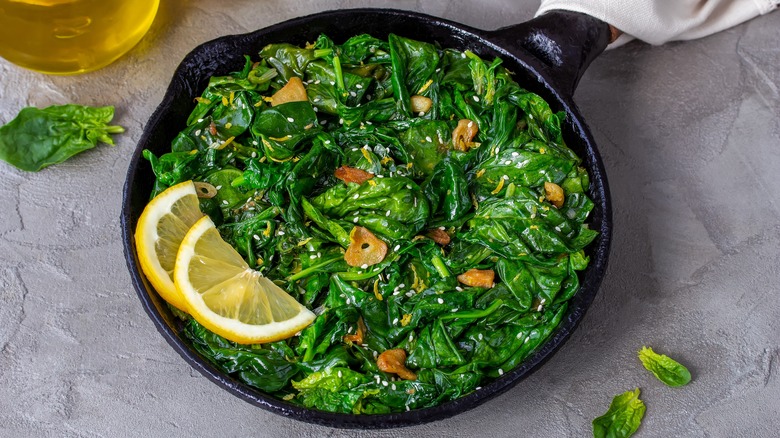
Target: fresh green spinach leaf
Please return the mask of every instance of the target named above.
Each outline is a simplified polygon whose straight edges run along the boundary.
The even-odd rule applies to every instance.
[[[28,107],[21,110],[18,116],[0,128],[0,158],[22,170],[34,172],[51,165],[60,163],[77,154],[95,147],[99,141],[114,146],[111,135],[124,132],[124,128],[114,125],[109,125],[114,115],[114,108],[110,106],[102,107],[91,107],[70,104],[58,106],[52,106],[42,109]]]
[[[642,400],[639,399],[640,391],[638,388],[632,391],[628,391],[615,397],[611,403],[609,408],[605,414],[593,420],[593,434],[595,438],[622,438],[629,437],[634,434],[639,427],[646,408]]]
[[[691,379],[691,374],[687,368],[673,359],[665,355],[654,352],[651,348],[646,346],[638,351],[638,356],[644,367],[652,373],[662,382],[671,387],[676,387],[683,386],[689,383]]]

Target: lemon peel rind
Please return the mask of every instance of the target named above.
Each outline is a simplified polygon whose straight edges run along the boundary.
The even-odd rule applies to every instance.
[[[170,187],[151,200],[144,209],[138,221],[134,235],[140,267],[147,279],[162,298],[167,302],[182,311],[187,311],[186,304],[180,296],[170,275],[163,269],[154,253],[155,244],[158,237],[156,230],[156,225],[162,217],[171,212],[171,208],[176,201],[188,195],[197,195],[194,184],[190,180]],[[154,227],[144,227],[154,223]]]

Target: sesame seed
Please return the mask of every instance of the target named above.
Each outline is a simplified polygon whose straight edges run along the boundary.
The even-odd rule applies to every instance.
[[[353,197],[353,199],[357,199],[359,198],[359,194],[356,193]]]
[[[277,235],[281,236],[286,234],[285,233],[285,232],[281,230],[280,229],[277,233]]]
[[[459,286],[456,286],[456,291],[461,292],[463,291],[463,288]]]
[[[200,123],[204,121],[204,119],[200,118],[202,119],[198,119],[199,124]]]
[[[409,338],[409,342],[412,342],[413,340],[413,334],[410,334]]]
[[[288,122],[293,123],[295,121],[294,118],[290,117],[288,117],[287,120]]]
[[[518,339],[519,339],[523,336],[523,332],[519,332],[516,337]]]
[[[344,119],[342,118],[339,119],[339,124],[344,124]]]
[[[313,110],[314,112],[318,112],[318,110],[319,112],[318,107],[314,106],[316,107],[313,107]]]
[[[408,291],[405,295],[408,297],[410,297],[414,296],[414,292],[412,291]]]
[[[199,136],[201,134],[201,130],[199,129],[197,130],[196,130],[194,134],[197,136]]]
[[[457,308],[455,308],[450,311],[453,313],[454,313],[458,312],[459,309]]]
[[[376,358],[378,357],[378,353],[377,351],[373,351],[373,357]]]
[[[390,216],[391,211],[389,210],[387,210],[385,216],[388,217]]]
[[[392,295],[395,296],[399,295],[401,292],[399,291],[394,291]]]
[[[342,372],[340,369],[337,374],[340,379],[342,376]]]
[[[335,81],[330,81],[330,85],[333,86],[335,85]]]
[[[475,390],[480,390],[483,388],[481,387],[476,387]]]
[[[393,390],[396,390],[397,389],[396,384],[393,383],[391,386],[392,391]]]
[[[469,121],[467,125],[468,128],[471,128],[473,125],[473,121]]]
[[[230,203],[226,200],[223,200],[223,204],[226,205]]]
[[[426,138],[425,138],[427,142],[432,142],[432,140],[430,136],[426,136]]]
[[[315,85],[319,85],[321,82],[318,78],[314,83]]]
[[[519,154],[518,152],[512,152],[512,157],[516,157],[520,155]]]
[[[222,187],[222,185],[217,185],[219,186],[215,187],[216,190],[220,190]]]
[[[400,288],[404,288],[406,286],[404,285],[406,284],[402,283],[398,285],[399,290]]]
[[[444,300],[442,298],[438,298],[437,300],[439,304],[444,304]]]
[[[358,223],[359,219],[359,217],[354,217],[353,222],[354,223]]]
[[[478,340],[481,340],[479,341],[483,340],[483,336],[484,337],[482,333],[479,333],[478,336]]]
[[[255,234],[254,233],[253,238],[256,240],[260,240],[260,239],[259,235]]]
[[[252,159],[253,158],[256,158],[257,156],[257,154],[254,150],[251,154]]]
[[[543,310],[543,306],[541,304],[537,307],[537,311],[541,312]]]
[[[466,54],[463,52],[461,52],[461,58],[466,58]]]
[[[398,323],[399,319],[397,318],[395,318],[392,323],[394,325]]]
[[[321,252],[318,252],[316,255],[317,258],[320,258],[321,256]]]
[[[529,336],[525,338],[524,343],[526,343],[530,340],[530,336]]]
[[[323,143],[326,145],[330,144],[332,142],[329,140],[325,140]]]
[[[327,124],[327,120],[323,120],[325,119],[321,120],[320,123],[319,121],[320,125],[325,125]]]
[[[310,255],[310,259],[315,259],[318,257],[315,255]]]
[[[408,405],[405,406],[407,412],[410,411],[410,406]]]
[[[398,251],[400,249],[400,245],[396,245],[394,248],[394,251]]]
[[[381,382],[383,386],[387,387],[390,384],[386,381],[383,381]]]
[[[368,268],[368,264],[362,264],[361,267],[361,269],[366,269]]]
[[[355,97],[357,96],[356,92],[352,91],[349,92],[349,93],[351,97]]]
[[[473,99],[475,102],[479,102],[480,100],[478,96],[475,95],[474,94]]]
[[[509,179],[508,175],[504,175],[501,177],[505,180],[509,180]]]
[[[512,163],[512,161],[510,160],[506,160],[505,163],[507,165],[511,165]]]
[[[498,373],[499,375],[503,375],[504,373],[503,369],[498,369]]]

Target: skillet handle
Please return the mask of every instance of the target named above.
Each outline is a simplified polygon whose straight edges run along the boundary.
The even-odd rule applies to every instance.
[[[523,23],[506,27],[490,32],[490,39],[503,47],[512,48],[521,47],[530,53],[549,68],[549,72],[563,92],[570,96],[574,93],[580,79],[591,62],[605,49],[611,38],[611,29],[607,23],[585,14],[560,10],[555,10]]]

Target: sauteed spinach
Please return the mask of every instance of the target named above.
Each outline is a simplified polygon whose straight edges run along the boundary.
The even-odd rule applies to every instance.
[[[214,220],[225,240],[234,246],[248,262],[319,315],[313,324],[291,339],[264,345],[239,345],[215,335],[189,318],[182,331],[196,350],[222,370],[249,385],[296,404],[327,411],[362,414],[388,413],[433,406],[466,394],[517,366],[547,339],[566,314],[567,302],[579,289],[578,273],[590,262],[583,250],[598,234],[585,223],[594,203],[587,197],[588,174],[561,136],[564,114],[553,112],[543,98],[518,86],[500,60],[485,61],[477,55],[392,35],[383,40],[360,34],[339,45],[324,35],[305,47],[274,43],[261,50],[258,62],[247,56],[243,70],[211,79],[183,129],[162,157],[144,150],[156,176],[153,196],[173,184],[190,179],[214,185],[216,197],[201,200],[201,209]],[[360,243],[355,261],[348,261],[353,246]]]

